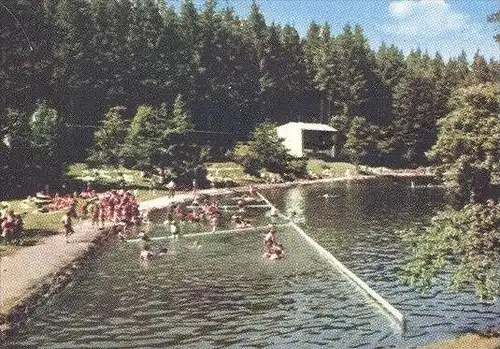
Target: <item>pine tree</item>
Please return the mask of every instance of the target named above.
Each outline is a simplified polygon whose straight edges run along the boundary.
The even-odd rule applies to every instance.
[[[153,115],[153,107],[142,105],[138,107],[137,111],[132,120],[122,148],[121,155],[127,167],[131,167],[152,173],[154,169],[151,158],[157,144],[156,142],[159,130],[158,125],[154,124]]]
[[[336,114],[344,115],[349,118],[354,115],[364,115],[370,120],[376,118],[373,114],[373,105],[372,101],[378,97],[372,98],[371,93],[376,92],[375,73],[375,60],[372,52],[360,26],[359,25],[352,29],[348,24],[344,29],[343,33],[338,37],[339,57],[339,69],[340,73],[338,81],[339,85],[338,90],[338,94],[335,99],[335,103],[337,107]]]
[[[458,58],[453,58],[449,60],[448,64],[446,66],[446,74],[448,77],[452,89],[464,85],[469,79],[470,72],[468,60],[465,52],[463,50],[461,54]]]
[[[307,98],[311,93],[314,88],[312,82],[308,75],[305,60],[305,54],[297,31],[292,27],[288,25],[283,28],[281,36],[283,56],[283,64],[281,68],[281,73],[284,89],[284,99],[281,104],[284,112],[284,122],[295,121],[306,121],[311,115],[311,111],[307,104]]]
[[[391,146],[393,150],[393,165],[414,166],[427,163],[425,154],[435,142],[437,130],[436,123],[436,116],[434,111],[433,86],[431,80],[426,77],[418,75],[411,75],[402,79],[400,83],[396,86],[393,103],[394,117]]]
[[[178,31],[181,42],[179,49],[179,63],[177,67],[181,73],[178,77],[181,82],[178,93],[183,94],[187,104],[194,109],[198,100],[199,94],[197,87],[198,80],[198,76],[201,66],[199,52],[200,38],[201,28],[199,14],[192,0],[183,0],[180,7]],[[193,122],[196,124],[200,123],[197,119],[198,115],[195,115]]]
[[[132,86],[131,93],[134,105],[144,104],[153,105],[159,104],[163,98],[163,90],[161,89],[164,71],[162,63],[162,58],[159,46],[164,29],[163,27],[164,23],[159,8],[155,0],[143,0],[138,2],[134,8],[132,24],[130,29],[129,44],[131,52],[131,61],[130,65]]]
[[[453,87],[451,78],[448,74],[446,67],[441,55],[437,52],[434,58],[431,62],[431,79],[433,86],[432,92],[433,94],[433,108],[436,120],[437,120],[445,116],[449,112],[448,103]]]
[[[260,68],[253,49],[253,43],[250,38],[246,36],[244,28],[244,22],[233,15],[235,10],[227,9],[222,12],[221,48],[220,51],[223,67],[219,73],[224,77],[224,83],[222,92],[228,103],[221,103],[220,110],[227,111],[223,128],[220,130],[226,130],[234,135],[235,139],[240,139],[247,136],[250,131],[260,119],[259,114],[258,95],[260,92],[260,87],[258,77]]]
[[[160,86],[158,86],[161,100],[167,103],[172,103],[179,92],[184,78],[183,64],[188,63],[183,61],[182,56],[182,39],[180,35],[179,22],[179,17],[173,7],[168,7],[163,2],[164,6],[160,6],[160,11],[163,21],[163,30],[161,34],[158,46],[159,52],[159,64],[158,68],[160,76]]]
[[[283,73],[281,70],[286,64],[283,50],[281,46],[280,35],[280,28],[273,24],[269,28],[268,35],[263,44],[263,52],[260,64],[260,76],[259,80],[260,84],[260,103],[262,107],[262,113],[264,118],[273,122],[286,120],[286,117],[282,115],[283,111],[282,106],[285,96],[285,87],[281,77]]]
[[[128,127],[125,121],[125,107],[117,106],[110,109],[101,122],[94,135],[94,144],[91,150],[88,160],[92,163],[100,165],[111,165],[115,166],[119,165],[122,161],[120,154],[127,132]]]
[[[494,82],[492,73],[487,62],[484,57],[477,52],[474,57],[471,68],[470,84],[477,84],[489,82]]]
[[[377,105],[377,124],[386,127],[391,124],[393,119],[392,100],[395,88],[404,76],[406,67],[403,53],[393,45],[389,46],[382,44],[379,49],[376,55],[376,73],[380,82],[379,99]]]
[[[256,55],[256,59],[260,62],[263,56],[264,52],[264,44],[267,38],[267,31],[268,29],[263,15],[260,11],[260,9],[255,0],[253,0],[251,6],[250,11],[250,15],[245,23],[245,27],[246,35],[250,38]]]
[[[124,143],[122,155],[128,165],[151,174],[159,174],[163,181],[169,176],[177,178],[178,183],[185,183],[195,173],[203,177],[207,174],[200,169],[201,150],[195,146],[189,137],[192,125],[188,111],[182,97],[178,96],[175,101],[173,107],[162,103],[157,109],[146,106],[140,106],[132,121]]]
[[[324,23],[320,29],[316,54],[313,59],[313,67],[309,70],[315,71],[314,82],[316,88],[319,92],[320,98],[320,109],[319,122],[327,122],[331,115],[333,100],[338,94],[339,86],[338,82],[340,77],[339,64],[339,55],[338,42],[331,36],[329,23]]]
[[[351,122],[351,126],[346,136],[346,140],[343,151],[355,165],[366,164],[373,164],[377,162],[378,149],[377,148],[377,128],[369,123],[368,123],[366,119],[362,117],[354,117]]]
[[[62,173],[64,161],[62,156],[63,146],[63,136],[65,131],[62,125],[61,118],[55,109],[49,108],[46,103],[39,103],[30,120],[29,125],[29,134],[30,146],[33,157],[34,163],[31,164],[33,173],[40,183],[53,183],[59,179]]]
[[[128,100],[130,86],[128,86],[130,78],[129,73],[131,51],[129,46],[127,40],[130,35],[132,16],[132,4],[127,0],[92,0],[93,35],[92,43],[95,54],[92,63],[95,83],[94,82],[95,93],[103,97],[101,109],[105,109],[110,105],[124,105]]]
[[[315,62],[316,57],[320,47],[320,26],[313,21],[309,26],[306,37],[302,44],[303,46],[305,60],[307,72],[307,78],[310,86],[305,93],[305,105],[307,105],[309,110],[308,121],[315,121],[321,116],[320,103],[320,94],[314,85],[314,80],[317,73]]]
[[[93,104],[89,102],[93,99],[93,81],[91,72],[93,72],[92,58],[94,54],[91,43],[93,35],[90,6],[86,0],[61,0],[57,5],[55,16],[56,33],[57,37],[54,55],[55,62],[53,78],[57,108],[64,117],[64,121],[71,124],[82,125],[93,124],[87,119],[94,120],[94,115],[99,115]],[[79,128],[68,134],[65,141],[68,151],[65,157],[69,159],[77,159],[84,153],[84,149],[91,144],[92,134],[90,129]]]
[[[50,0],[45,7],[41,1],[18,1],[8,0],[1,3],[0,10],[0,21],[1,25],[0,36],[0,93],[0,108],[8,107],[28,112],[32,112],[34,105],[38,99],[48,99],[53,97],[50,85],[52,71],[53,29],[51,14],[49,10]]]

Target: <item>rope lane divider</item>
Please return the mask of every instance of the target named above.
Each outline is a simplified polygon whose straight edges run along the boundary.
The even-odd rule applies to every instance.
[[[324,257],[329,263],[335,267],[372,299],[376,301],[376,303],[398,323],[404,332],[406,324],[403,314],[398,310],[351,271],[346,267],[329,252],[308,235],[305,231],[298,226],[295,222],[291,221],[290,223],[294,228],[310,245],[316,249],[318,253]],[[279,212],[271,202],[261,194],[257,193],[261,198],[278,212]]]
[[[268,208],[270,207],[266,204],[250,204],[246,205],[246,204],[242,206],[234,205],[222,205],[219,207],[223,209],[242,208]],[[197,205],[187,205],[186,208],[190,209],[201,208],[201,206]]]
[[[180,234],[178,238],[187,237],[192,237],[210,235],[224,234],[244,232],[253,231],[257,231],[262,230],[269,229],[269,225],[264,226],[251,227],[243,228],[239,228],[223,230],[209,231],[197,233],[185,234],[184,235]],[[165,236],[150,237],[149,240],[160,240],[171,239],[175,237],[172,235],[168,235]],[[136,238],[134,239],[129,239],[123,240],[126,242],[138,242],[142,240],[141,238]],[[290,222],[281,224],[274,225],[277,227],[282,227],[290,225]]]

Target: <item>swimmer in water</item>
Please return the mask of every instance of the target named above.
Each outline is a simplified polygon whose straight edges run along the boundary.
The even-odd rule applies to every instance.
[[[145,261],[153,258],[153,254],[150,250],[149,246],[145,246],[141,252],[140,255],[140,259]]]
[[[271,254],[273,246],[277,245],[278,243],[276,235],[276,228],[273,226],[272,225],[269,231],[266,235],[264,239],[264,244],[266,251],[267,254]]]
[[[140,233],[138,235],[139,238],[144,241],[149,241],[150,239],[149,235],[144,231],[140,231]]]
[[[157,255],[159,256],[157,257],[163,257],[167,256],[168,250],[168,248],[166,247],[164,247],[160,249]]]
[[[178,239],[179,235],[179,230],[175,222],[172,221],[170,224],[170,232],[172,236],[174,239]]]
[[[212,232],[215,232],[218,225],[219,219],[217,215],[213,215],[210,219],[210,223],[212,230]]]
[[[278,214],[276,209],[273,205],[273,208],[272,206],[269,214],[271,217],[276,217]]]
[[[241,199],[237,201],[238,212],[245,212],[245,208],[246,202]]]
[[[269,260],[277,260],[282,258],[283,256],[283,249],[281,244],[277,244],[272,246],[271,250],[267,253],[267,258],[268,256]]]
[[[264,242],[267,244],[276,244],[277,242],[276,232],[276,228],[275,226],[271,226],[269,231],[266,235],[264,239]]]

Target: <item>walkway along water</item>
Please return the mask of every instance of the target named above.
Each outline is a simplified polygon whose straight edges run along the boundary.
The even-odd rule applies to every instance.
[[[99,241],[105,238],[111,226],[101,230],[92,227],[90,221],[86,221],[74,226],[75,234],[71,235],[69,244],[63,234],[57,234],[43,239],[39,244],[23,248],[16,252],[0,259],[0,315],[0,331],[0,339],[4,332],[10,332],[22,324],[28,314],[45,298],[54,293],[70,280],[72,272],[79,268],[79,263],[98,245]]]
[[[386,300],[352,272],[339,261],[329,252],[326,250],[303,231],[297,224],[292,221],[291,224],[300,235],[310,244],[331,264],[345,275],[357,286],[370,297],[375,300],[380,307],[394,319],[398,322],[404,332],[406,325],[405,320],[401,312],[394,307]],[[282,217],[287,218],[288,217],[279,212],[275,206],[265,197],[261,194],[257,193],[261,199],[267,203],[271,207],[275,209]]]

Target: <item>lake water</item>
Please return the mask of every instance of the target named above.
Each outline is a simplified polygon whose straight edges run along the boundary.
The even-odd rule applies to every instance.
[[[498,324],[500,308],[496,302],[479,302],[472,296],[455,294],[436,287],[427,294],[400,284],[398,277],[404,250],[396,230],[426,224],[435,211],[444,206],[443,193],[438,188],[412,188],[397,184],[374,184],[336,183],[266,191],[265,195],[284,212],[295,212],[297,220],[304,230],[404,314],[407,320],[407,329],[404,333],[382,310],[332,267],[290,227],[280,227],[278,236],[285,246],[285,259],[273,263],[263,258],[262,238],[265,231],[236,233],[182,238],[176,241],[160,240],[152,242],[153,250],[168,245],[169,257],[147,263],[139,261],[139,243],[109,243],[87,264],[81,274],[60,294],[53,297],[33,314],[28,325],[0,347],[9,348],[330,348],[410,348],[443,338],[448,338],[467,328],[483,328]],[[268,224],[261,209],[251,210],[256,224]],[[156,226],[153,235],[167,234],[161,226]]]

